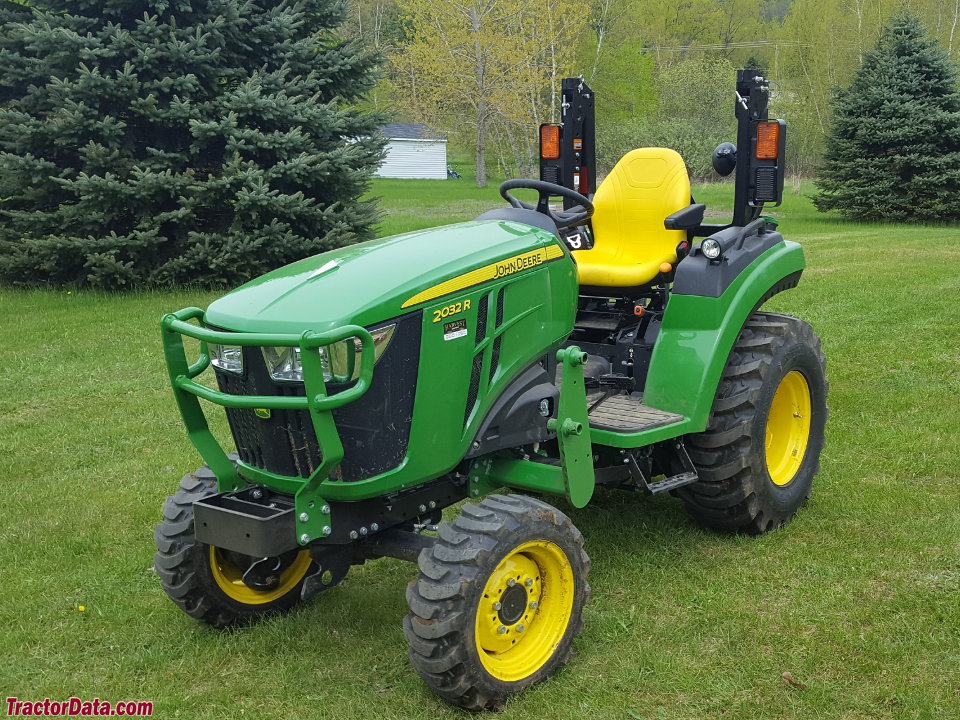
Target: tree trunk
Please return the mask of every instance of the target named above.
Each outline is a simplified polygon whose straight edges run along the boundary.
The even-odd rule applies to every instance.
[[[485,187],[487,179],[485,160],[486,138],[486,120],[479,116],[476,128],[476,187]]]
[[[487,120],[488,116],[487,107],[488,100],[485,73],[485,59],[480,40],[481,18],[478,8],[474,6],[467,11],[474,42],[474,69],[476,80],[475,90],[477,95],[476,102],[476,170],[475,175],[477,187],[486,187],[486,170],[485,159]]]

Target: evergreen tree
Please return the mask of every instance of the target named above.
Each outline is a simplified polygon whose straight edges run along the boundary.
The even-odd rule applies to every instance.
[[[369,237],[376,212],[374,202],[359,200],[382,155],[383,140],[374,132],[381,118],[357,109],[353,103],[375,82],[378,58],[332,32],[341,19],[342,2],[331,0],[34,0],[27,16],[6,2],[0,8],[0,279],[12,283],[90,284],[105,289],[198,280],[214,284],[236,283],[293,260]]]
[[[945,52],[933,40],[927,39],[918,19],[905,11],[895,15],[883,31],[876,47],[866,55],[849,88],[835,92],[833,129],[827,140],[827,153],[818,183],[821,193],[813,200],[819,210],[837,209],[849,217],[868,220],[901,221],[954,220],[960,218],[960,101],[956,72]]]

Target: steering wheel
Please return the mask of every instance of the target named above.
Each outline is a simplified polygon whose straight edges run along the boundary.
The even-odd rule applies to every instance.
[[[537,211],[547,216],[557,225],[558,229],[577,226],[586,222],[594,214],[594,206],[588,198],[577,192],[563,186],[539,180],[527,179],[512,179],[502,183],[499,188],[501,196],[513,207]],[[536,206],[520,200],[508,191],[518,188],[534,189],[540,194]],[[577,204],[573,207],[564,211],[555,211],[550,209],[549,200],[551,196],[561,196],[571,200]]]

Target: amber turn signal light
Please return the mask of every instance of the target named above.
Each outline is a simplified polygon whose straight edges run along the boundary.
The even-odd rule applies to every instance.
[[[757,159],[773,160],[777,159],[779,150],[780,124],[775,121],[762,122],[757,124],[757,131],[756,154]]]
[[[540,151],[542,159],[552,160],[560,158],[560,126],[556,125],[541,125],[540,130]]]

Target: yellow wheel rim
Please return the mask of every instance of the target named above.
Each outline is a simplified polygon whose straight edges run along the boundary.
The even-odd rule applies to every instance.
[[[478,654],[485,669],[494,677],[507,682],[518,681],[531,676],[550,659],[566,631],[570,621],[574,601],[575,583],[573,570],[567,556],[560,547],[550,541],[532,541],[520,545],[508,554],[490,576],[483,590],[477,610],[475,635]]]
[[[811,425],[811,400],[808,382],[801,372],[795,370],[789,372],[782,378],[772,401],[766,425],[765,448],[766,464],[769,476],[775,485],[784,486],[791,482],[801,466],[808,444]]]
[[[242,579],[245,568],[238,567],[229,560],[221,549],[210,545],[209,560],[213,577],[220,589],[229,597],[237,602],[249,605],[266,604],[281,598],[295,588],[305,576],[311,565],[311,558],[308,550],[300,551],[292,563],[280,572],[280,583],[272,590],[257,590],[246,585]]]

